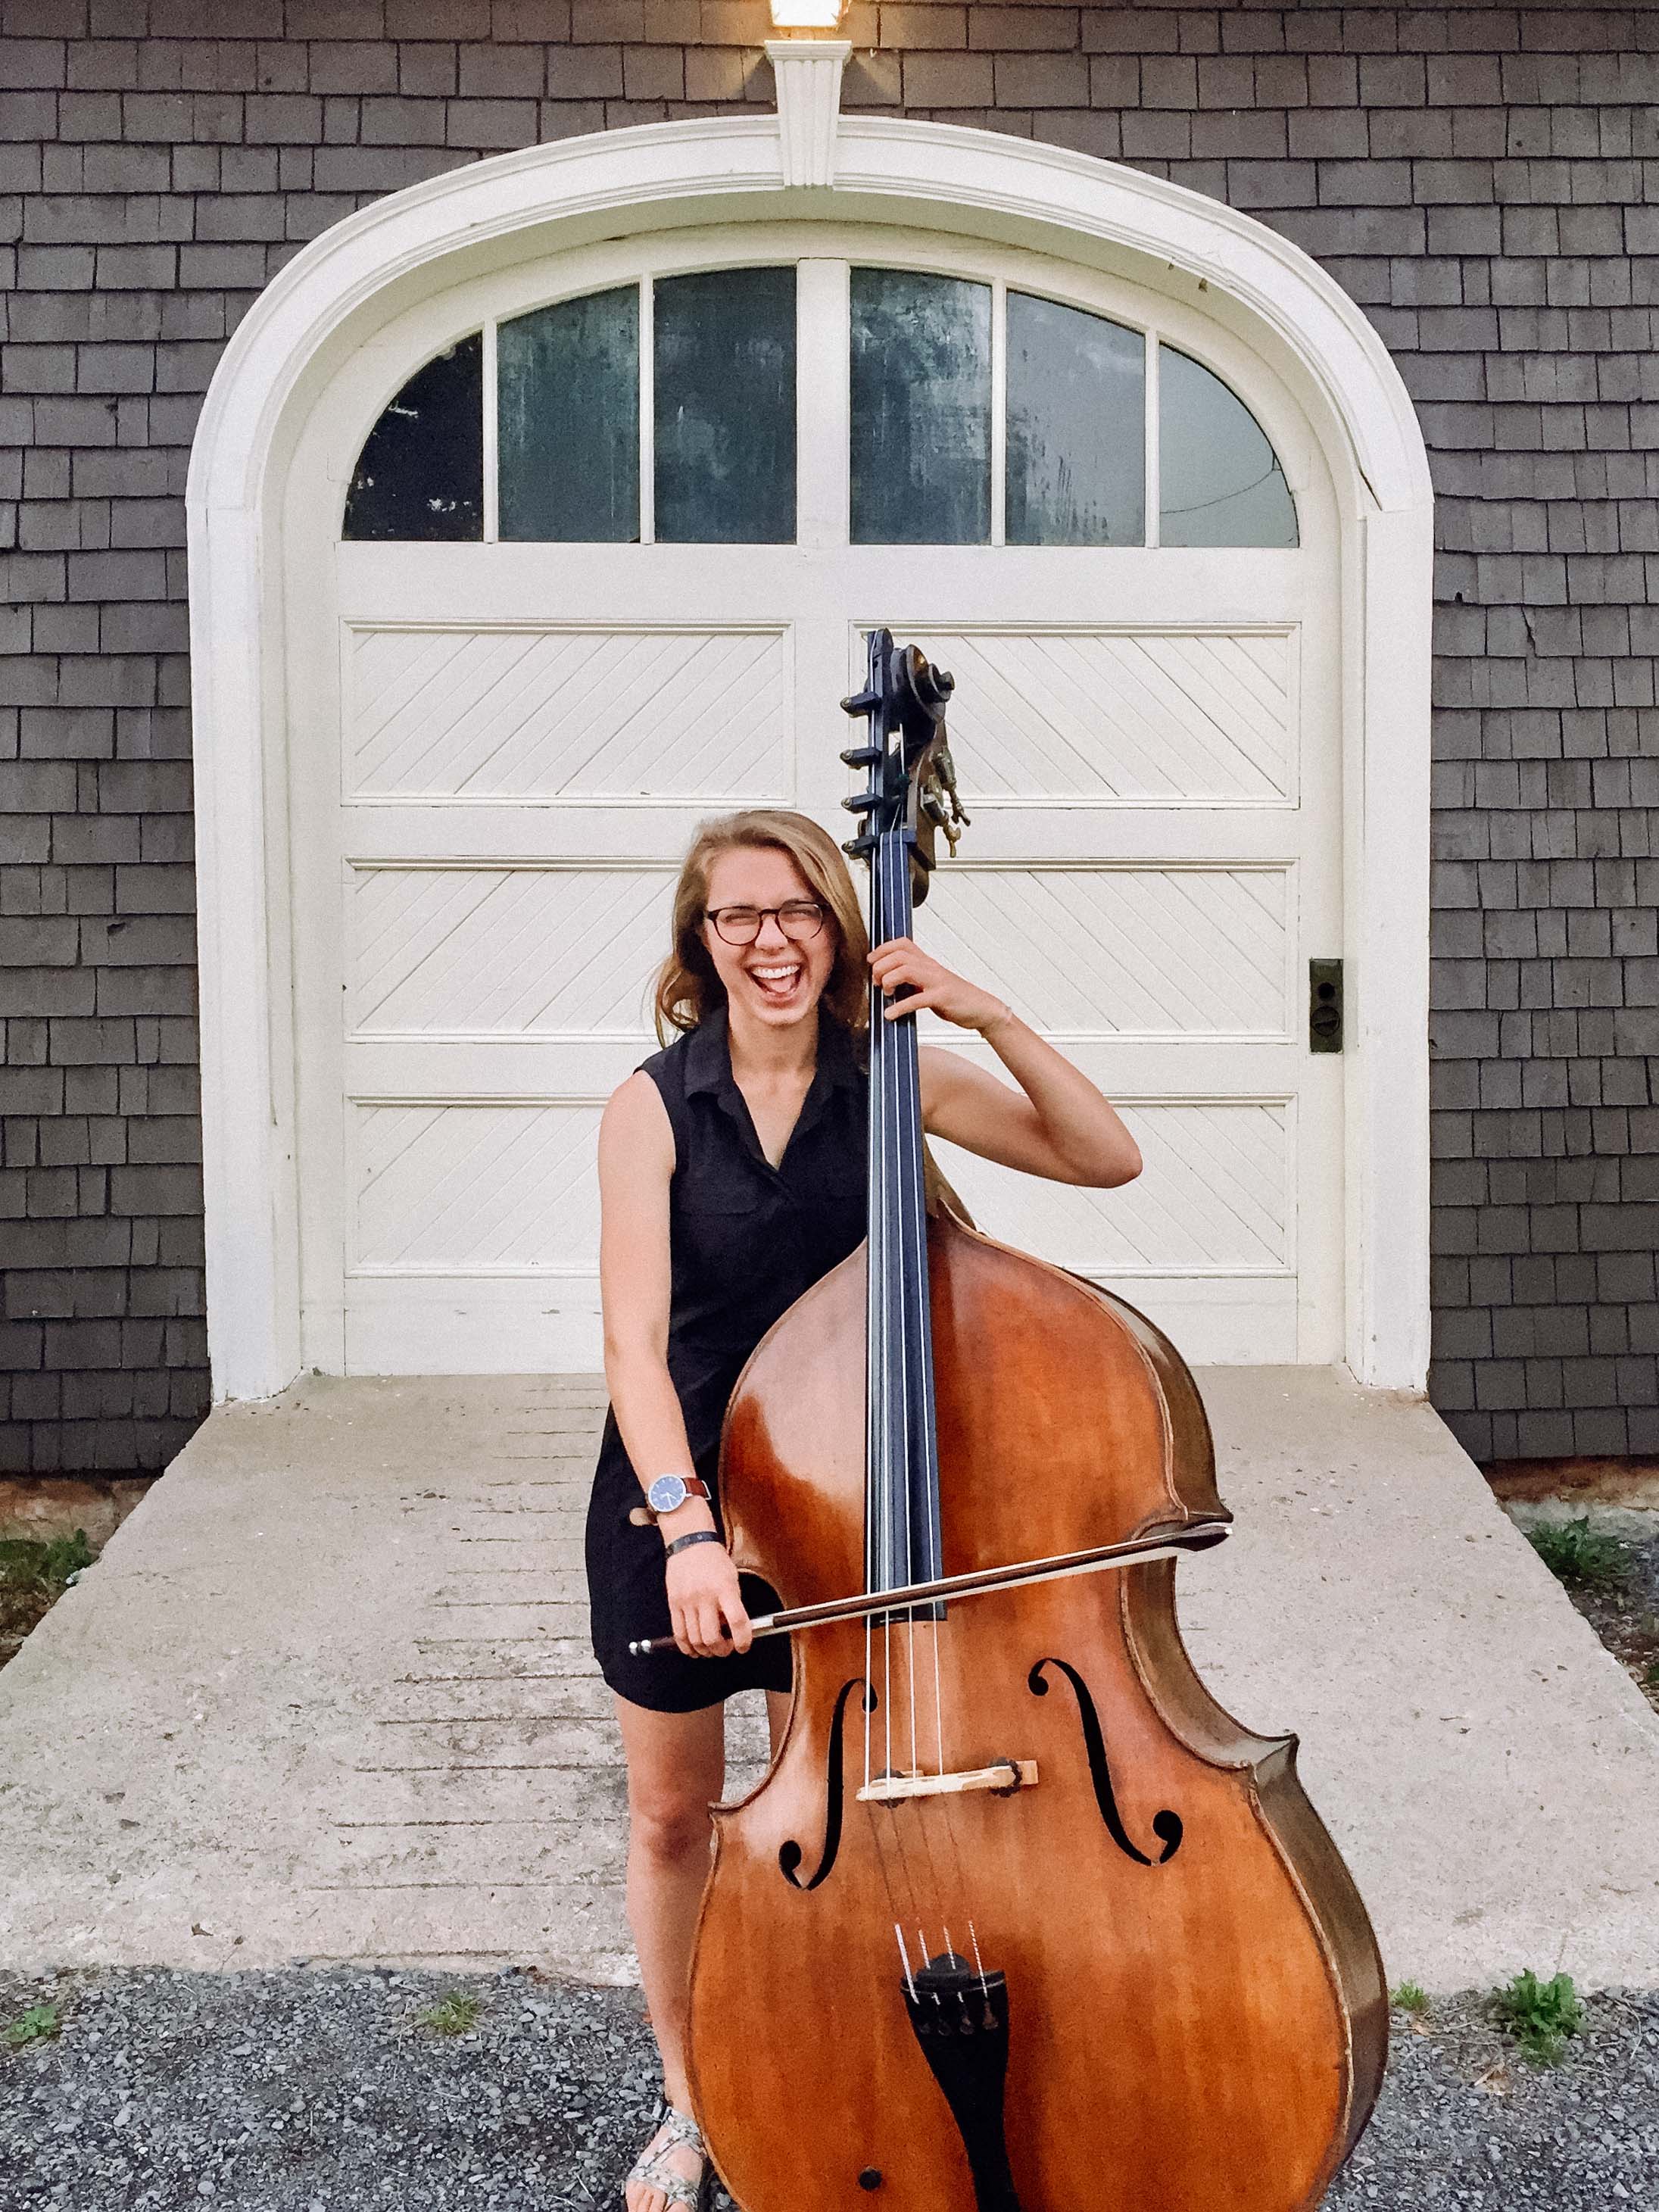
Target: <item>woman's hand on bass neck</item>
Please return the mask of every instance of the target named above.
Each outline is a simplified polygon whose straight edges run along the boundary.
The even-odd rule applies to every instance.
[[[1139,1149],[1110,1103],[1091,1081],[992,993],[951,971],[906,937],[891,939],[870,953],[871,972],[889,999],[883,1013],[889,1023],[929,1008],[945,1021],[984,1038],[1020,1090],[1013,1091],[963,1053],[926,1045],[919,1052],[925,1131],[1005,1166],[1051,1180],[1095,1188],[1111,1188],[1131,1180],[1141,1169]],[[912,994],[895,1000],[890,994],[902,986]]]
[[[995,1026],[1012,1018],[1012,1009],[996,995],[955,974],[920,948],[910,937],[890,939],[868,955],[872,976],[890,1000],[884,1014],[889,1021],[929,1009],[951,1024],[985,1036]],[[895,1001],[891,994],[907,985],[910,994]]]

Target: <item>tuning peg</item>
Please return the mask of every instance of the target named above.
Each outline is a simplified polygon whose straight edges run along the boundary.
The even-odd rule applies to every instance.
[[[867,768],[884,759],[884,749],[879,746],[869,745],[842,750],[839,756],[842,763],[853,768]]]
[[[881,704],[883,694],[878,690],[867,689],[859,693],[844,698],[841,702],[842,711],[851,715],[871,713]]]

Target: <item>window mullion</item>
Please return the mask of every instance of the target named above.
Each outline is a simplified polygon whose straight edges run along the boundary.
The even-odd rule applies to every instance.
[[[1155,549],[1158,544],[1161,509],[1159,427],[1160,423],[1159,377],[1160,374],[1160,343],[1158,331],[1150,326],[1145,332],[1145,477],[1146,545]]]
[[[654,297],[653,279],[648,274],[641,277],[639,319],[639,398],[640,401],[639,541],[642,545],[654,543]]]
[[[797,364],[798,543],[803,545],[845,547],[849,533],[850,402],[849,377],[849,264],[843,259],[804,258],[797,264]]]
[[[991,363],[990,543],[999,548],[1006,544],[1006,287],[1003,278],[994,279],[991,324]]]
[[[497,346],[497,324],[493,317],[483,325],[482,377],[483,540],[492,544],[499,539],[498,392]]]

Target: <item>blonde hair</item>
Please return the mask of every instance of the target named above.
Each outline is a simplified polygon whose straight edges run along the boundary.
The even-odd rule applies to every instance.
[[[701,823],[682,866],[672,906],[672,948],[659,971],[654,994],[655,1026],[659,1042],[666,1045],[674,1033],[694,1030],[726,998],[702,934],[712,864],[721,853],[738,849],[775,849],[787,855],[827,909],[837,937],[835,959],[822,1003],[851,1032],[863,1028],[867,1018],[867,934],[854,886],[842,851],[829,833],[804,814],[779,808],[754,808]]]

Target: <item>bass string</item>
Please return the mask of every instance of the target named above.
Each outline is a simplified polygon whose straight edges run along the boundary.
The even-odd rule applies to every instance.
[[[914,1260],[906,1212],[910,1162],[906,1155],[914,1101],[909,1079],[914,1058],[914,1018],[904,1022],[884,1023],[895,1077],[889,1127],[895,1171],[890,1212],[896,1245],[892,1276],[896,1304],[895,1327],[899,1363],[899,1398],[892,1429],[899,1450],[899,1474],[903,1504],[904,1552],[902,1571],[907,1582],[917,1575],[914,1518],[915,1455],[921,1440],[913,1431],[914,1393],[910,1359],[914,1322],[909,1303],[914,1287],[910,1270]],[[887,874],[887,936],[890,940],[904,933],[904,909],[908,903],[908,866],[901,832],[895,832]],[[919,1766],[916,1717],[914,1612],[905,1620],[906,1685],[909,1740],[907,1771],[915,1771]]]
[[[872,1178],[869,1212],[869,1316],[871,1369],[867,1548],[871,1589],[880,1589],[887,1573],[889,1455],[888,1447],[888,1395],[889,1354],[886,1312],[887,1121],[887,1059],[878,1027],[880,992],[873,979],[870,986],[872,1036],[871,1164]],[[872,937],[878,943],[883,922],[879,846],[872,854]],[[890,1721],[886,1689],[887,1636],[882,1623],[883,1676],[878,1702],[884,1733],[890,1735]],[[867,1639],[876,1634],[873,1615],[866,1632]],[[874,1687],[874,1677],[866,1665],[866,1675]]]
[[[936,1477],[929,1463],[935,1419],[933,1381],[928,1353],[929,1293],[918,1041],[915,1018],[889,1025],[896,1057],[896,1095],[893,1121],[897,1172],[895,1206],[900,1255],[897,1271],[898,1331],[905,1376],[905,1492],[907,1569],[919,1579],[913,1513],[914,1478],[918,1473],[926,1478],[926,1573],[939,1571],[939,1549]],[[910,933],[908,864],[899,833],[888,876],[890,908],[885,919],[890,936]],[[924,1623],[930,1648],[935,1771],[945,1772],[942,1676],[939,1654],[938,1622]],[[923,1764],[917,1710],[916,1624],[913,1615],[907,1625],[911,1768],[918,1771]],[[908,1364],[912,1343],[921,1355],[915,1376],[915,1406],[912,1408]],[[909,1417],[914,1410],[918,1422],[914,1432]]]
[[[884,1471],[882,1528],[883,1587],[890,1586],[898,1569],[893,1555],[894,1517],[894,1484],[903,1478],[897,1447],[894,1350],[890,1304],[894,1261],[890,1229],[896,1166],[891,1156],[892,1108],[892,1060],[890,1033],[884,1022],[882,1028],[884,1073],[881,1138],[883,1150],[882,1237],[883,1419],[881,1435]],[[883,1697],[886,1720],[885,1771],[890,1774],[895,1767],[892,1644],[894,1624],[890,1614],[883,1614],[884,1663]]]
[[[861,1803],[873,1845],[890,1917],[915,1925],[921,1915],[922,1905],[897,1824],[898,1814],[908,1808],[887,1807],[866,1799]],[[889,1837],[884,1830],[883,1820],[894,1822],[892,1837],[898,1872],[908,1901],[907,1909],[901,1910],[896,1895],[894,1878],[889,1864]]]
[[[884,1464],[886,1347],[884,1315],[885,1192],[885,1061],[872,1031],[871,1119],[868,1131],[870,1192],[866,1261],[870,1287],[867,1303],[866,1526],[866,1588],[876,1589],[881,1573],[885,1520],[885,1468]],[[871,1711],[872,1705],[874,1616],[866,1615],[865,1785],[872,1781]],[[879,928],[878,876],[872,873],[872,931]],[[871,1018],[874,1023],[879,994],[873,979],[870,986]],[[887,1703],[884,1680],[879,1702],[884,1716]],[[872,854],[873,871],[878,856]]]
[[[909,1265],[904,1279],[918,1304],[914,1326],[922,1354],[917,1382],[921,1427],[915,1446],[924,1457],[927,1556],[927,1571],[930,1575],[943,1571],[938,1512],[934,1381],[930,1354],[930,1308],[927,1237],[922,1147],[919,1047],[914,1018],[907,1025],[903,1066],[907,1096],[901,1123],[901,1142],[909,1148],[908,1168],[901,1182],[901,1204],[906,1208]],[[938,1621],[927,1623],[932,1662],[937,1771],[944,1773],[942,1690],[939,1659]],[[916,1735],[914,1706],[915,1668],[912,1658],[912,1735]]]
[[[896,1178],[892,1139],[894,1086],[891,1027],[883,1018],[884,993],[872,977],[869,988],[871,1068],[868,1344],[870,1383],[867,1431],[866,1544],[868,1588],[890,1588],[900,1577],[893,1553],[896,1459],[892,1296],[893,1255],[890,1224]],[[871,937],[878,946],[889,939],[890,896],[887,833],[880,834],[872,856]],[[881,1620],[882,1668],[878,1699],[884,1746],[884,1772],[893,1771],[892,1618],[884,1613]],[[866,1681],[873,1683],[873,1619],[866,1621]],[[866,1784],[872,1779],[868,1705],[866,1701]]]
[[[871,1055],[870,1196],[867,1250],[869,1392],[866,1491],[866,1588],[878,1589],[890,1575],[892,1449],[890,1325],[887,1305],[890,1260],[888,1223],[891,1182],[888,1140],[890,1060],[880,1018],[881,991],[873,979],[870,987]],[[889,1913],[895,1921],[914,1921],[920,1904],[902,1832],[888,1836],[881,1816],[885,1808],[866,1799],[862,1807],[872,1843]],[[874,1665],[874,1619],[866,1615],[865,1784],[872,1781],[872,1706],[879,1704],[885,1746],[884,1771],[892,1767],[891,1619],[884,1616],[879,1688]],[[872,854],[872,936],[879,943],[884,913],[878,852]]]
[[[901,1025],[905,1031],[901,1079],[905,1093],[897,1121],[900,1145],[906,1150],[906,1171],[901,1175],[898,1194],[909,1266],[902,1271],[902,1292],[921,1301],[915,1322],[918,1342],[927,1350],[930,1299],[918,1036],[915,1019]],[[953,1800],[946,1792],[937,1800],[921,1800],[904,1809],[915,1814],[943,1936],[948,1929],[946,1896],[952,1890],[972,1923],[967,1874]],[[941,1777],[947,1770],[939,1621],[927,1622],[925,1656],[933,1677],[935,1770]],[[924,1356],[918,1380],[921,1426],[915,1447],[925,1454],[936,1434],[936,1403],[932,1359]],[[930,1571],[942,1571],[938,1476],[927,1484]],[[950,1884],[942,1879],[933,1848],[934,1814],[941,1815],[955,1878]],[[896,917],[902,933],[907,933],[908,866],[899,885],[901,910]],[[915,1627],[912,1624],[910,1644],[913,1741],[915,1735]],[[913,1766],[922,1763],[913,1751]]]
[[[896,1025],[885,1020],[884,1010],[879,1019],[884,1066],[882,1133],[884,1157],[882,1301],[885,1343],[885,1397],[884,1437],[886,1475],[885,1509],[887,1587],[908,1578],[911,1547],[908,1444],[903,1416],[908,1404],[902,1242],[896,1234],[896,1211],[900,1194],[900,1139],[899,1039]],[[887,831],[882,839],[879,927],[883,944],[896,936],[897,871],[903,864],[902,831]],[[892,1654],[893,1615],[884,1615],[887,1661],[884,1689],[888,1716],[888,1773],[895,1771],[892,1741],[894,1709]],[[892,1540],[899,1520],[895,1506],[902,1510],[903,1557],[895,1557]]]
[[[912,1451],[925,1441],[911,1433],[909,1384],[915,1292],[926,1291],[925,1209],[919,1207],[919,1073],[913,1023],[889,1023],[884,1018],[885,994],[872,980],[870,994],[872,1098],[868,1344],[870,1386],[867,1422],[866,1560],[873,1588],[916,1579],[915,1533],[909,1476]],[[945,1898],[924,1802],[884,1807],[866,1800],[884,1893],[896,1917],[915,1929],[927,1956],[925,1899],[938,1927],[946,1925]],[[901,831],[883,834],[872,854],[872,935],[878,945],[907,933],[908,863]],[[880,1686],[885,1772],[894,1772],[894,1615],[883,1614]],[[910,1741],[908,1771],[921,1769],[916,1705],[916,1625],[912,1614],[902,1626]],[[935,1751],[942,1771],[943,1742],[938,1674],[937,1624],[933,1624]],[[908,1913],[898,1913],[887,1847],[890,1840],[908,1903]],[[866,1787],[872,1778],[870,1696],[866,1694],[864,1767]],[[866,1617],[866,1682],[874,1683],[873,1623]],[[931,1425],[933,1407],[925,1371],[920,1376],[926,1424]],[[960,1855],[947,1809],[947,1829],[960,1871]],[[890,1838],[883,1832],[882,1813],[894,1823]],[[911,1863],[918,1840],[924,1864]]]
[[[872,1052],[869,1065],[869,1127],[867,1139],[869,1188],[867,1242],[865,1245],[865,1589],[873,1591],[876,1585],[876,1534],[880,1510],[878,1446],[880,1440],[880,1335],[876,1297],[880,1281],[880,1057]],[[865,1790],[869,1787],[869,1718],[874,1701],[874,1614],[865,1614]]]
[[[886,994],[875,989],[872,1016],[881,1070],[879,1127],[882,1166],[879,1216],[881,1243],[879,1290],[882,1341],[883,1559],[887,1588],[911,1578],[914,1563],[909,1475],[908,1335],[902,1224],[897,1215],[902,1193],[903,1041],[899,1025],[885,1019]],[[884,832],[877,848],[875,895],[877,939],[884,945],[899,934],[905,860],[902,831]],[[902,1804],[888,1808],[869,1808],[872,1816],[884,1808],[893,1823],[892,1839],[909,1899],[908,1923],[922,1919],[922,1886],[911,1863],[907,1813],[915,1808]],[[887,1773],[896,1771],[893,1745],[895,1617],[884,1613],[882,1696],[886,1715]],[[911,1735],[907,1771],[915,1768],[914,1626],[907,1620],[902,1633]],[[895,1557],[895,1540],[902,1511],[902,1558]]]
[[[882,1019],[883,992],[873,978],[870,987],[872,1085],[871,1147],[874,1184],[870,1209],[870,1355],[872,1373],[867,1557],[872,1588],[890,1587],[896,1576],[892,1549],[895,1462],[892,1322],[890,1306],[893,1257],[890,1230],[895,1177],[891,1150],[892,1064],[890,1026]],[[882,1615],[883,1667],[880,1694],[885,1772],[893,1768],[892,1625],[890,1615]],[[872,854],[872,935],[878,945],[890,936],[888,877],[884,834]],[[872,1628],[866,1626],[866,1680],[870,1680]],[[871,1778],[866,1707],[866,1786]]]
[[[901,1257],[896,1273],[900,1357],[907,1359],[913,1334],[924,1355],[917,1378],[921,1433],[910,1432],[908,1393],[905,1394],[905,1498],[908,1566],[916,1571],[909,1459],[912,1449],[927,1455],[935,1426],[935,1401],[927,1333],[930,1302],[920,1085],[919,1043],[915,1019],[884,1024],[896,1059],[896,1109],[892,1116],[897,1171],[895,1206]],[[889,935],[909,934],[908,860],[896,836],[886,880],[889,906],[884,920]],[[921,1800],[895,1810],[915,1817],[927,1862],[927,1883],[945,1933],[946,1889],[933,1849],[933,1802]],[[946,1772],[939,1623],[929,1621],[925,1652],[933,1678],[935,1772]],[[956,1880],[949,1885],[968,1911],[968,1879],[955,1810],[947,1792],[939,1802]],[[912,1618],[906,1633],[913,1771],[921,1766],[916,1712],[916,1624]],[[926,1505],[929,1518],[929,1572],[941,1562],[936,1481],[928,1481]],[[908,1878],[908,1860],[900,1852]]]
[[[885,994],[872,977],[869,990],[872,1102],[868,1149],[870,1196],[867,1250],[866,1588],[894,1587],[896,1578],[916,1580],[909,1455],[933,1432],[935,1409],[930,1362],[922,1362],[922,1436],[913,1436],[908,1389],[913,1287],[921,1301],[920,1317],[924,1328],[930,1304],[915,1018],[901,1023],[885,1020]],[[931,1799],[884,1805],[866,1799],[864,1804],[890,1911],[916,1930],[926,1964],[922,1887],[949,1948],[946,1893],[933,1850]],[[877,834],[871,854],[871,937],[877,946],[909,932],[909,878],[902,827]],[[940,1807],[955,1878],[950,1887],[964,1913],[976,1957],[978,1948],[955,1810],[946,1793]],[[886,1771],[893,1772],[893,1615],[883,1614],[881,1688]],[[936,1771],[946,1771],[939,1622],[930,1621]],[[866,1615],[864,1782],[872,1780],[873,1616]],[[920,1770],[916,1713],[916,1623],[912,1611],[904,1628],[913,1771]],[[882,1815],[893,1823],[890,1840],[910,1909],[898,1911]],[[902,1480],[902,1570],[895,1559],[894,1480]],[[907,1838],[912,1822],[919,1822],[927,1881],[920,1885]],[[939,1559],[936,1486],[929,1482],[930,1560]],[[895,1405],[895,1366],[902,1389]]]

